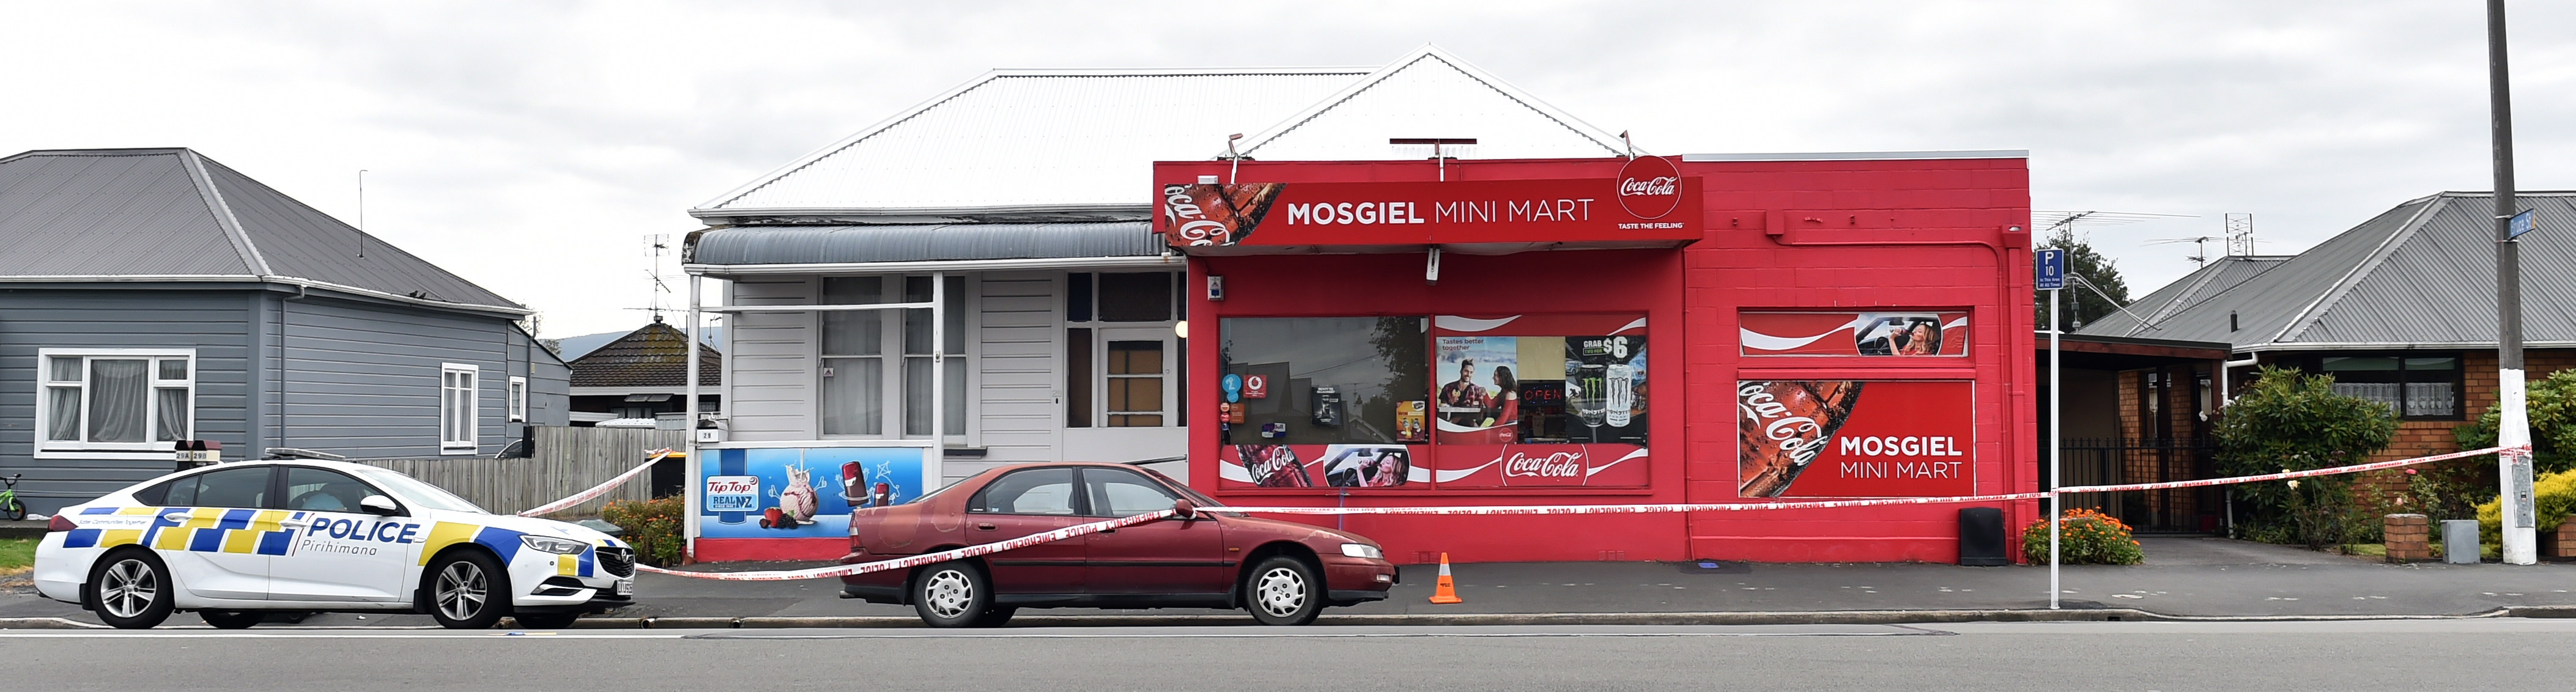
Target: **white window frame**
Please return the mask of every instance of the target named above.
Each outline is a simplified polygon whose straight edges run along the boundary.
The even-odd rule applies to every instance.
[[[479,366],[470,364],[441,363],[438,385],[439,397],[439,448],[442,455],[474,454],[479,452]],[[468,380],[463,388],[449,385],[449,375],[463,374]],[[462,391],[462,422],[451,416],[457,413],[460,406],[449,398]]]
[[[907,353],[905,338],[906,319],[904,310],[879,310],[880,330],[878,353],[871,355],[835,355],[822,353],[823,312],[813,313],[811,352],[817,383],[833,360],[875,360],[880,366],[880,432],[872,434],[821,433],[823,401],[818,390],[813,399],[816,439],[893,440],[928,440],[931,435],[906,433],[909,423],[905,415],[905,378],[910,362],[928,354]],[[981,401],[980,335],[981,275],[974,273],[949,273],[947,278],[960,282],[959,311],[962,349],[944,355],[935,361],[957,363],[964,395],[962,432],[939,435],[943,444],[973,446],[979,438]],[[825,278],[876,278],[883,282],[880,303],[903,302],[909,278],[932,278],[926,274],[822,275],[814,278],[812,301],[821,305]]]
[[[157,393],[163,389],[186,389],[188,402],[186,428],[194,439],[197,432],[195,387],[199,372],[195,349],[81,348],[39,348],[37,354],[34,382],[35,425],[30,438],[35,442],[34,458],[77,458],[98,456],[97,452],[165,452],[171,449],[171,441],[160,440],[161,422],[158,418]],[[151,378],[143,404],[148,425],[145,442],[87,442],[89,399],[88,383],[89,361],[93,359],[126,360],[147,360]],[[52,422],[49,391],[64,384],[51,381],[52,358],[81,358],[79,389],[81,396],[77,426],[82,441],[48,441]],[[184,380],[160,380],[158,361],[172,358],[185,359],[189,376]]]
[[[508,378],[507,403],[507,422],[524,423],[528,418],[528,379],[523,376],[512,376]]]

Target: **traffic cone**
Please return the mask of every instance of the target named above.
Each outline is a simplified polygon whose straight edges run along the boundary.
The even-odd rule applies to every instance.
[[[1452,575],[1447,554],[1443,552],[1441,558],[1435,592],[1429,599],[1429,603],[1440,604],[1453,604],[1463,602],[1455,593]]]

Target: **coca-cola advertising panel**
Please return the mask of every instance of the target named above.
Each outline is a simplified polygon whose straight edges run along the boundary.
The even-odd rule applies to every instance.
[[[1972,474],[1974,441],[1974,382],[1953,380],[1751,380],[1738,382],[1740,453],[1739,497],[1934,497],[1974,495]]]
[[[1631,444],[1605,443],[1595,444],[1449,445],[1441,446],[1433,475],[1442,488],[1501,487],[1644,487],[1650,482],[1646,447]]]
[[[1157,187],[1160,210],[1154,227],[1172,247],[1326,245],[1404,245],[1568,241],[1689,241],[1702,237],[1696,215],[1673,210],[1699,208],[1697,179],[1678,177],[1667,162],[1660,170],[1634,171],[1615,179],[1564,179],[1434,182],[1162,184]]]
[[[1220,448],[1219,481],[1222,488],[1388,488],[1430,485],[1433,481],[1432,470],[1413,465],[1421,446],[1374,444],[1301,445],[1277,444],[1232,444]]]
[[[1806,312],[1746,312],[1740,313],[1739,329],[1743,355],[1753,356],[1965,356],[1968,339],[1968,313],[1964,311]]]

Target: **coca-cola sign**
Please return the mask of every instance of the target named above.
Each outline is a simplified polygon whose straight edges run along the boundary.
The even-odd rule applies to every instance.
[[[1583,454],[1578,451],[1561,451],[1533,454],[1520,450],[1510,450],[1507,459],[1496,459],[1503,466],[1502,473],[1506,478],[1577,478],[1584,474]]]
[[[1670,214],[1678,207],[1682,199],[1680,174],[1677,168],[1668,158],[1650,156],[1640,156],[1632,159],[1623,167],[1618,177],[1617,198],[1621,206],[1632,216],[1646,220],[1658,219]]]
[[[1974,382],[1915,380],[1773,380],[1738,382],[1740,464],[1739,495],[1745,497],[1901,497],[1974,495]]]

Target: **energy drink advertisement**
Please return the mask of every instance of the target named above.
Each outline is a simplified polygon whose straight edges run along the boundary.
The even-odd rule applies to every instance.
[[[820,448],[764,448],[708,450],[711,462],[701,476],[700,536],[710,538],[846,537],[848,516],[852,509],[900,504],[919,497],[928,489],[922,449],[911,447],[824,447]]]

